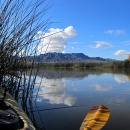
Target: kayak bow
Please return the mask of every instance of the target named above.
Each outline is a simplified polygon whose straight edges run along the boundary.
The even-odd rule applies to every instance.
[[[16,124],[16,128],[18,125],[18,123],[15,122],[18,122],[17,119],[18,121],[17,117],[18,115],[19,120],[19,124],[22,121],[23,123],[23,127],[18,129],[23,130],[36,130],[30,119],[29,119],[25,113],[15,100],[8,92],[6,92],[6,96],[4,97],[4,93],[4,89],[0,88],[0,100],[1,98],[0,107],[0,112],[1,110],[0,114],[1,112],[0,117],[1,115],[0,120],[1,124],[0,124],[3,128],[3,130],[5,126],[5,130],[9,130],[7,129],[11,130],[10,126],[11,128],[11,125],[14,129]],[[3,100],[3,96],[4,98]],[[11,124],[12,122],[12,126]]]

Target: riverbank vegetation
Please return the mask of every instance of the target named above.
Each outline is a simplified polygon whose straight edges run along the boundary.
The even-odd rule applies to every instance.
[[[15,99],[30,118],[34,124],[37,130],[37,128],[38,128],[35,123],[35,118],[33,114],[28,112],[28,110],[29,106],[32,110],[32,97],[34,100],[33,94],[33,90],[35,86],[36,82],[36,78],[38,71],[39,66],[35,64],[34,65],[34,60],[29,65],[29,70],[24,69],[28,66],[28,63],[26,59],[27,56],[32,56],[34,59],[38,52],[37,48],[40,43],[39,37],[34,37],[38,35],[38,31],[44,32],[49,28],[52,23],[50,23],[48,18],[44,17],[50,7],[50,3],[49,5],[46,0],[1,0],[0,3],[0,87],[1,87],[7,90]],[[36,72],[33,71],[35,65]],[[35,96],[35,101],[37,97],[38,96]],[[40,88],[40,83],[39,86]]]
[[[42,63],[36,63],[35,61],[34,66],[38,66],[36,65],[39,64],[39,67],[42,68],[130,68],[130,60],[125,60],[123,61],[119,61],[103,62],[60,62],[48,63],[44,63],[40,62]],[[30,68],[31,62],[28,62],[27,67],[28,68]]]
[[[40,41],[34,37],[38,34],[38,30],[44,32],[49,28],[51,24],[48,19],[44,17],[50,7],[50,3],[49,5],[46,0],[2,0],[4,1],[0,1],[0,87],[6,88],[9,92],[16,100],[22,107],[25,112],[27,112],[27,108],[26,104],[28,99],[30,99],[30,104],[33,93],[33,90],[35,85],[36,77],[38,70],[38,63],[36,67],[36,63],[35,65],[35,69],[37,70],[34,74],[32,71],[34,67],[34,63],[33,61],[30,65],[30,69],[28,72],[24,69],[26,68],[28,63],[26,59],[26,57],[31,55],[31,56],[35,57],[37,55],[38,51],[37,52],[37,47],[40,43]]]
[[[30,1],[22,0],[23,1],[15,0],[6,0],[2,2],[0,2],[0,83],[6,82],[5,81],[5,76],[7,80],[7,75],[16,75],[14,76],[18,75],[17,77],[21,77],[21,73],[20,76],[18,71],[20,66],[21,71],[24,70],[24,67],[27,66],[27,61],[25,57],[29,55],[34,56],[34,58],[37,54],[37,46],[38,46],[40,42],[34,37],[37,35],[38,31],[45,31],[51,24],[48,19],[44,20],[46,19],[40,17],[44,17],[44,16],[47,11],[49,7],[48,3],[44,0],[33,1],[29,0]],[[32,62],[30,66],[31,67],[33,68],[34,62]]]

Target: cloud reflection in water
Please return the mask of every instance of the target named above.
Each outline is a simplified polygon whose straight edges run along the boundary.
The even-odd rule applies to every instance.
[[[42,82],[39,93],[37,94],[41,96],[38,99],[37,97],[37,101],[40,102],[44,99],[48,99],[49,101],[49,103],[54,104],[64,104],[70,106],[71,106],[76,102],[77,98],[71,95],[66,94],[65,80],[63,79],[48,79],[44,78],[42,81]]]
[[[128,76],[124,75],[120,75],[122,74],[118,75],[120,74],[116,75],[115,74],[114,78],[117,83],[124,83],[129,81],[129,80]]]
[[[90,87],[95,89],[95,91],[101,91],[105,92],[111,90],[112,88],[112,86],[109,86],[105,87],[107,86],[102,86],[99,84],[91,84]]]
[[[121,97],[113,97],[106,99],[106,102],[116,104],[120,104],[126,101],[126,99]]]

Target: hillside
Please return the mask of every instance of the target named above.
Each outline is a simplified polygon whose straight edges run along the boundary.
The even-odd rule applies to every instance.
[[[76,62],[91,61],[111,61],[114,59],[106,59],[99,57],[90,57],[82,53],[59,53],[53,52],[55,53],[48,53],[39,55],[35,57],[35,62]],[[33,60],[33,56],[32,58],[31,56],[27,58],[30,62]]]

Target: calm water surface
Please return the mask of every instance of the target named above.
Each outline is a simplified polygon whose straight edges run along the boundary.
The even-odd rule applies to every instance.
[[[33,105],[32,103],[33,109],[31,110],[28,106],[29,113],[33,113],[35,125],[42,129],[49,130],[79,130],[81,124],[85,116],[93,106],[98,105],[104,105],[109,108],[110,112],[110,117],[107,123],[102,130],[130,130],[130,73],[126,71],[118,71],[86,70],[78,71],[72,70],[45,70],[47,71],[40,70],[37,77],[37,84],[35,87],[33,97]]]

